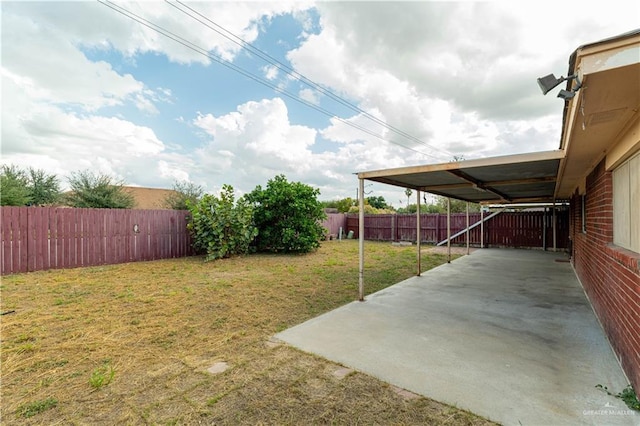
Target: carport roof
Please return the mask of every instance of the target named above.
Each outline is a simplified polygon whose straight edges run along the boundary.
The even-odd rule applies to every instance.
[[[565,154],[562,150],[540,152],[496,157],[473,160],[362,172],[358,173],[358,178],[436,194],[465,201],[481,203],[553,202],[560,163]]]

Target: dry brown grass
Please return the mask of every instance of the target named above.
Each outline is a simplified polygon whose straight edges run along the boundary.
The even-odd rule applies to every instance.
[[[357,245],[356,241],[326,242],[316,253],[298,256],[257,255],[204,263],[200,257],[15,275],[2,278],[2,311],[16,310],[1,317],[2,361],[2,424],[323,424],[427,424],[482,425],[491,423],[472,414],[425,398],[416,398],[364,374],[353,372],[342,377],[335,373],[342,367],[329,361],[268,341],[275,333],[355,299],[357,287]],[[414,274],[415,248],[394,247],[387,243],[367,243],[367,290],[371,293]],[[446,261],[444,255],[428,253],[422,260],[426,269]],[[206,369],[223,360],[230,368],[221,374],[210,374]],[[91,386],[91,377],[102,374],[103,386]]]

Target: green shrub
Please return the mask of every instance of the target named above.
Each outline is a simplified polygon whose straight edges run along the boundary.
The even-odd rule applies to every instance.
[[[264,190],[259,186],[246,196],[248,200],[254,207],[254,219],[259,232],[255,242],[258,251],[287,252],[308,252],[318,248],[326,232],[320,223],[326,216],[321,202],[317,200],[320,190],[299,182],[288,182],[285,176],[279,175],[268,182],[267,186]]]
[[[206,254],[206,261],[247,253],[251,243],[258,233],[257,229],[253,222],[253,209],[243,197],[235,203],[234,190],[230,185],[224,185],[219,198],[213,195],[206,194],[197,202],[187,202],[191,215],[190,223],[187,225],[193,238],[193,245],[197,252]]]

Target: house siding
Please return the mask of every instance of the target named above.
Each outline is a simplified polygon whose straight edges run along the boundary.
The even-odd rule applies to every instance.
[[[640,254],[613,245],[613,184],[612,173],[605,170],[604,160],[587,176],[585,189],[586,197],[586,232],[582,232],[581,194],[575,193],[571,200],[571,217],[572,263],[597,316],[625,373],[636,390],[640,389]]]

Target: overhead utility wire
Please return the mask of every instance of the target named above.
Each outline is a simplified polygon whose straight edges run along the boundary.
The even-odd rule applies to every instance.
[[[264,51],[251,44],[193,8],[179,0],[175,0],[176,3],[187,9],[207,21],[210,25],[168,0],[164,1],[178,10],[242,48],[251,52],[297,80],[313,88],[353,111],[358,113],[386,128],[408,139],[433,150],[443,152],[447,155],[454,157],[452,153],[433,146],[410,134],[378,118],[336,94],[327,89],[288,66]]]
[[[275,85],[223,59],[210,54],[206,49],[202,48],[187,40],[171,32],[108,0],[97,0],[98,2],[127,17],[161,34],[194,51],[203,55],[216,62],[229,68],[294,100],[320,112],[349,126],[355,128],[379,139],[383,141],[392,143],[419,154],[436,158],[435,156],[417,150],[394,141],[385,139],[372,131],[352,122],[341,118],[327,110],[298,97]]]

